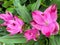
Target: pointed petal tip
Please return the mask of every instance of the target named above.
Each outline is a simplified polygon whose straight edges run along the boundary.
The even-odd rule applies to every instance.
[[[55,5],[54,3],[51,8],[52,11],[56,11],[57,7],[56,3]]]
[[[52,4],[52,6],[57,6],[57,4]]]
[[[32,15],[36,15],[36,12],[32,12]]]
[[[36,14],[40,11],[36,10],[32,12],[32,15],[38,15]]]

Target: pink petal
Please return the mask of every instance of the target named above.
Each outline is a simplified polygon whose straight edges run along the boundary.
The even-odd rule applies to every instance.
[[[6,14],[10,16],[11,17],[13,17],[12,13],[7,11],[6,10]]]
[[[13,20],[9,20],[7,26],[7,31],[11,33],[9,34],[12,34],[13,35],[18,33],[22,33],[22,26],[24,25],[20,25],[17,21]]]
[[[41,29],[39,28],[41,28],[39,24],[38,25],[35,21],[31,21],[31,23],[30,24],[35,28],[39,30]]]
[[[52,31],[52,35],[54,35],[58,34],[59,29],[59,25],[56,21],[55,23],[55,28],[53,32]]]
[[[0,25],[2,26],[7,26],[8,24],[8,22],[5,22]]]
[[[43,12],[47,14],[50,13],[50,15],[53,21],[56,21],[57,19],[57,8],[56,4],[54,4],[50,6]]]
[[[27,30],[24,34],[27,39],[27,40],[31,40],[32,39],[31,35],[31,31],[29,30]]]
[[[55,28],[55,26],[52,22],[52,24],[45,26],[41,26],[41,30],[42,34],[46,36],[47,37],[49,37],[51,35]]]
[[[16,29],[8,27],[6,28],[9,33],[10,31],[10,35],[14,35],[20,32],[21,34],[22,32],[23,31],[19,28],[20,29],[14,28]]]
[[[33,28],[31,29],[29,29],[25,31],[24,35],[27,39],[28,40],[32,40],[32,38],[35,42],[36,40],[36,38],[38,37],[35,37],[40,35],[40,34],[38,30]]]
[[[14,18],[20,25],[24,25],[24,22],[16,16]]]
[[[3,19],[5,21],[12,20],[13,19],[13,15],[9,12],[6,12],[6,14],[0,14],[0,19]]]
[[[49,13],[44,13],[44,17],[43,17],[45,21],[45,25],[46,23],[49,24],[53,22]]]
[[[33,12],[32,11],[32,16],[34,21],[37,23],[41,25],[44,25],[45,24],[44,21],[43,15],[44,16],[43,12],[37,11],[37,10]]]
[[[7,18],[5,14],[0,14],[0,19],[3,19],[5,22],[7,19]]]

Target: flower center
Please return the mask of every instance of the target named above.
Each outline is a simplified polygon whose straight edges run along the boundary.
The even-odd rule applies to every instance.
[[[45,21],[45,24],[48,25],[48,23],[49,22]]]
[[[44,16],[44,14],[40,14],[43,16]]]
[[[13,23],[13,27],[14,26],[17,24]]]

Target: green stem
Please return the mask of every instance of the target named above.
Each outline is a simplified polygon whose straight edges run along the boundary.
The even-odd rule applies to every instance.
[[[47,7],[48,7],[48,6],[42,3],[41,4],[42,6]]]

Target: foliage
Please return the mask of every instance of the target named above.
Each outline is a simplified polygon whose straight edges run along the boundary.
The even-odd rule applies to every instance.
[[[24,28],[30,29],[28,28],[30,28],[30,26],[29,22],[32,20],[31,13],[32,12],[35,10],[39,10],[43,11],[48,7],[50,6],[48,5],[55,4],[53,3],[57,4],[58,14],[58,21],[57,19],[58,23],[60,23],[59,19],[60,21],[60,7],[59,3],[60,5],[60,0],[0,0],[0,13],[5,13],[5,11],[9,11],[15,15],[18,15],[18,17],[23,19],[27,26]],[[7,35],[10,34],[6,31],[5,27],[0,26],[0,45],[60,45],[60,31],[58,35],[52,36],[49,38],[47,38],[43,35],[41,35],[37,41],[33,41],[33,40],[27,42],[26,38],[23,38],[25,37],[21,34],[17,35],[19,34],[17,34],[13,36]],[[3,20],[0,20],[0,24],[4,22]],[[23,29],[25,30],[27,29]]]

